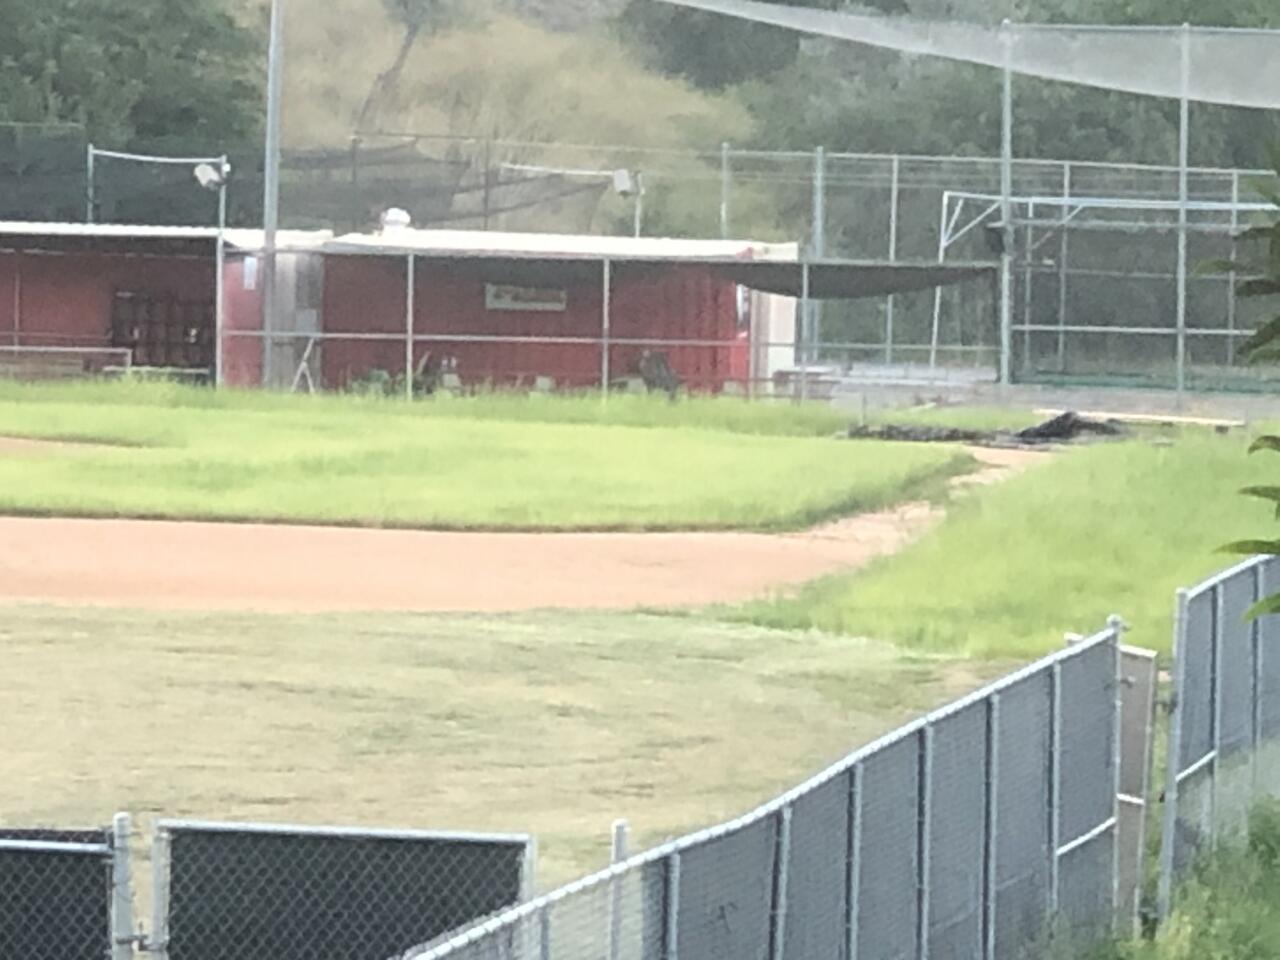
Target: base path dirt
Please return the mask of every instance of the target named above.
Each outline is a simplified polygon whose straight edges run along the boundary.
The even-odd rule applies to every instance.
[[[601,609],[686,606],[740,601],[865,564],[900,550],[941,518],[938,508],[919,503],[844,520],[812,531],[787,535],[723,533],[626,534],[538,534],[456,533],[111,520],[0,519],[0,601],[64,603],[162,609],[316,612],[365,611],[492,612],[546,608]],[[1043,455],[974,450],[986,467],[971,478],[996,479],[1035,461]]]

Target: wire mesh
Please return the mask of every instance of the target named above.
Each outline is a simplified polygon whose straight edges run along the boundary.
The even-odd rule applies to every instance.
[[[0,831],[0,956],[36,960],[102,960],[111,954],[112,854],[103,833]],[[37,839],[5,839],[24,836]],[[50,836],[62,842],[50,842]]]
[[[849,879],[854,793],[853,773],[835,778],[798,799],[793,807],[787,873],[785,957],[822,957],[838,960],[848,957]]]
[[[934,723],[931,740],[928,864],[928,956],[936,960],[983,956],[984,947],[985,862],[987,845],[988,755],[988,702],[979,702]]]
[[[767,818],[688,849],[681,854],[679,905],[678,955],[685,960],[716,960],[729,957],[764,960],[770,956],[775,901],[775,866],[778,842],[778,820]]]
[[[277,960],[322,956],[329,960],[383,960],[517,903],[524,889],[527,842],[522,838],[478,838],[420,835],[376,835],[359,831],[309,831],[304,829],[170,824],[163,825],[170,847],[167,883],[168,929],[167,953],[171,960],[218,960],[245,955],[271,956]]]
[[[864,762],[860,833],[861,843],[858,852],[857,956],[862,960],[916,957],[919,939],[920,848],[919,843],[920,809],[921,734],[914,734],[883,748]]]
[[[1054,695],[1053,675],[1052,670],[1040,672],[1002,691],[995,745],[1000,771],[994,785],[998,818],[995,836],[993,921],[995,956],[1001,960],[1021,957],[1045,934],[1050,906],[1051,866],[1051,833]]]

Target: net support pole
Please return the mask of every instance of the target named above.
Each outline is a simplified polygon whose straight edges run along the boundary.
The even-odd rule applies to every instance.
[[[1063,198],[1064,202],[1061,213],[1058,267],[1058,323],[1060,328],[1057,340],[1057,364],[1059,373],[1066,373],[1066,334],[1068,299],[1067,276],[1067,267],[1069,255],[1068,217],[1072,188],[1072,165],[1068,162],[1063,164]]]
[[[406,268],[406,276],[405,361],[405,399],[411,403],[414,396],[414,352],[416,301],[416,257],[411,253],[407,255]]]
[[[1004,20],[1001,29],[1004,58],[1002,95],[1001,166],[1001,211],[1003,239],[1001,258],[1000,333],[1000,363],[999,376],[1000,384],[1008,386],[1011,382],[1012,316],[1012,256],[1015,237],[1012,223],[1013,111],[1012,87],[1013,81],[1013,39],[1010,20]]]
[[[801,306],[796,347],[795,351],[799,369],[799,400],[803,402],[808,400],[808,373],[806,360],[810,333],[809,327],[811,300],[811,276],[809,259],[807,257],[801,265]]]
[[[87,147],[86,160],[86,223],[91,224],[95,223],[96,191],[96,148],[91,142]]]
[[[814,154],[813,187],[813,215],[811,260],[820,260],[826,256],[826,164],[825,147],[818,146]],[[805,363],[814,361],[815,348],[822,338],[822,304],[812,301],[808,308],[811,318],[806,345]]]
[[[607,402],[611,377],[610,360],[610,351],[612,292],[612,262],[608,257],[602,260],[602,301],[601,324],[601,397]]]
[[[277,234],[279,222],[279,195],[281,128],[281,108],[283,77],[283,29],[285,0],[272,0],[270,21],[264,171],[264,229],[262,293],[264,342],[263,347],[263,386],[270,386],[273,366],[273,333],[277,326]]]
[[[1180,395],[1185,391],[1186,383],[1188,288],[1187,290],[1188,260],[1189,149],[1190,113],[1191,28],[1189,24],[1184,24],[1181,45],[1179,140],[1179,189],[1177,279],[1177,318],[1176,388]]]
[[[1228,276],[1228,281],[1226,315],[1228,334],[1226,340],[1226,354],[1228,366],[1234,366],[1236,353],[1235,346],[1236,314],[1236,292],[1237,274],[1233,269]],[[1238,170],[1232,172],[1232,180],[1231,197],[1232,201],[1231,220],[1231,247],[1230,256],[1231,262],[1235,263],[1239,254],[1237,235],[1239,228],[1240,176]]]
[[[214,355],[214,385],[217,390],[224,386],[224,365],[225,297],[226,232],[227,222],[227,181],[228,161],[225,155],[219,159],[219,171],[221,175],[221,181],[218,188],[218,229],[216,245],[215,266]]]
[[[730,234],[731,172],[731,145],[726,141],[721,144],[721,168],[720,172],[721,184],[719,219],[720,233],[721,239],[728,239]]]
[[[901,167],[900,157],[895,155],[891,162],[891,177],[889,227],[889,263],[897,263]],[[896,301],[895,295],[891,294],[887,297],[885,321],[885,347],[884,356],[886,365],[893,362],[893,349]]]
[[[1034,200],[1028,203],[1028,220],[1025,233],[1026,252],[1024,269],[1023,314],[1021,321],[1026,327],[1023,343],[1024,354],[1022,364],[1024,374],[1029,372],[1031,367],[1032,331],[1034,303],[1033,299],[1035,235],[1033,226],[1036,214],[1036,206]]]

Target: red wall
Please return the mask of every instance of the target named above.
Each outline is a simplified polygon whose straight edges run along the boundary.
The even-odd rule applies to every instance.
[[[61,255],[0,253],[0,342],[13,343],[16,303],[20,298],[19,344],[29,346],[102,346],[110,343],[110,321],[115,290],[127,289],[189,300],[213,299],[214,266],[211,261],[169,257],[139,257],[92,254]]]
[[[227,385],[237,387],[259,387],[262,381],[263,342],[260,337],[234,336],[235,331],[262,331],[262,302],[259,281],[252,290],[245,290],[245,258],[228,259],[224,272],[224,310],[223,371],[224,381]]]
[[[651,349],[665,351],[678,374],[694,389],[719,390],[728,379],[746,380],[747,343],[737,329],[735,286],[704,267],[622,267],[615,268],[611,313],[612,338],[717,341],[715,346],[652,345]],[[472,269],[453,270],[444,265],[419,263],[415,282],[415,333],[437,335],[462,334],[482,336],[600,338],[602,294],[599,280],[570,286],[565,312],[497,312],[485,308],[485,284]],[[428,349],[458,358],[459,373],[466,383],[529,384],[536,375],[554,377],[559,386],[592,386],[600,383],[601,355],[598,344],[474,343],[447,341],[416,346],[415,364]],[[325,267],[324,322],[326,332],[403,333],[405,326],[405,260],[367,257],[329,257]],[[398,374],[404,370],[404,348],[401,342],[326,341],[323,349],[324,385],[337,388],[375,368]],[[611,375],[616,378],[632,375],[644,345],[627,345],[610,348]]]

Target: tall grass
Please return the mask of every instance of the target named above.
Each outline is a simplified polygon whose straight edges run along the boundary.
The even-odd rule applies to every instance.
[[[1192,880],[1179,893],[1176,910],[1152,940],[1119,943],[1093,952],[1094,960],[1280,960],[1280,912],[1275,908],[1280,901],[1280,807],[1273,801],[1261,805],[1253,814],[1247,836],[1235,845],[1224,845],[1197,870]]]
[[[730,398],[690,397],[672,403],[664,397],[637,395],[611,396],[606,403],[598,393],[558,394],[487,393],[465,397],[420,400],[410,405],[401,399],[372,396],[322,394],[314,396],[239,390],[211,391],[171,383],[82,381],[60,384],[26,384],[0,380],[0,402],[70,405],[162,407],[201,410],[229,410],[277,414],[289,412],[337,415],[375,411],[381,416],[698,429],[766,436],[830,436],[849,426],[849,415],[823,404],[765,403]],[[20,423],[5,425],[6,433],[22,427]]]
[[[638,398],[603,406],[600,400],[495,398],[415,404],[345,398],[308,398],[213,392],[138,384],[0,389],[0,436],[96,441],[116,445],[0,456],[0,511],[16,514],[317,522],[440,528],[543,529],[771,529],[799,527],[828,518],[895,502],[966,466],[968,459],[951,448],[841,442],[809,436],[830,414],[710,401],[675,405]]]
[[[1120,614],[1135,625],[1135,642],[1161,651],[1169,650],[1174,591],[1234,561],[1216,552],[1219,544],[1266,529],[1272,519],[1266,507],[1237,495],[1238,487],[1267,480],[1275,463],[1247,456],[1247,438],[1192,432],[1165,446],[1146,442],[1110,443],[1071,451],[1004,484],[977,493],[954,505],[940,528],[923,541],[861,573],[817,583],[796,595],[754,604],[729,615],[760,624],[869,636],[936,651],[1031,657],[1060,645],[1064,633],[1100,628],[1109,614]]]

